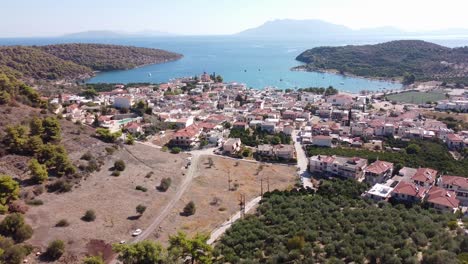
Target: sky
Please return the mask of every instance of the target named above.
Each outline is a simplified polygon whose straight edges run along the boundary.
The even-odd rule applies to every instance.
[[[350,27],[354,29],[385,26],[391,26],[410,31],[421,31],[451,28],[468,28],[468,18],[466,12],[468,5],[468,0],[298,0],[39,0],[1,0],[0,37],[18,37],[57,36],[70,33],[93,30],[108,30],[134,32],[148,30],[154,30],[187,35],[208,35],[231,34],[260,25],[267,21],[277,19],[319,19]]]

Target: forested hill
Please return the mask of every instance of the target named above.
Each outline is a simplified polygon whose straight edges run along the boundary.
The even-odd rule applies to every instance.
[[[89,75],[93,73],[91,68],[79,65],[73,62],[64,60],[43,51],[37,48],[32,47],[14,46],[9,47],[0,47],[0,67],[13,73],[19,77],[37,79],[44,79],[51,80],[73,78],[77,78],[83,75]]]
[[[311,71],[316,70],[336,70],[340,72],[366,77],[395,78],[401,78],[405,76],[414,75],[414,79],[423,81],[430,80],[438,80],[448,82],[468,84],[468,47],[456,48],[450,48],[423,41],[413,40],[401,40],[372,45],[365,45],[357,46],[351,45],[340,47],[319,47],[308,50],[299,55],[296,59],[307,64],[304,68]],[[405,80],[411,82],[411,78]]]
[[[77,64],[86,66],[96,70],[102,71],[117,70],[134,68],[146,64],[163,63],[169,61],[179,59],[182,55],[158,49],[144,48],[127,46],[96,44],[60,44],[58,45],[51,45],[39,47],[41,50],[65,60],[71,61]]]
[[[168,62],[167,61],[179,59],[182,55],[162,50],[124,46],[96,44],[58,44],[60,45],[37,46],[25,47],[27,46],[12,46],[0,47],[0,67],[4,69],[12,72],[19,77],[24,78],[47,80],[54,80],[69,79],[86,78],[92,75],[93,71],[104,71],[126,69],[132,68],[147,64]]]

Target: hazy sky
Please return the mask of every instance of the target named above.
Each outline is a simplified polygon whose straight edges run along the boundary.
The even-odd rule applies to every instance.
[[[130,31],[157,30],[182,34],[232,34],[259,25],[269,20],[286,18],[297,19],[320,19],[354,28],[386,26],[393,26],[406,30],[426,30],[446,28],[468,28],[468,0],[77,0],[1,0],[0,37],[35,36],[49,36],[88,30],[111,30]]]

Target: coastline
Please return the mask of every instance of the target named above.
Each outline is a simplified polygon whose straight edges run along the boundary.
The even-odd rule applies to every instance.
[[[399,78],[372,77],[366,76],[361,76],[346,72],[343,74],[338,71],[339,70],[333,69],[318,69],[320,68],[311,69],[307,67],[309,65],[305,64],[307,65],[301,65],[293,67],[289,70],[294,71],[311,72],[326,73],[340,75],[344,77],[358,78],[367,80],[378,81],[387,82],[395,84],[400,84],[403,86],[401,80],[394,80]]]

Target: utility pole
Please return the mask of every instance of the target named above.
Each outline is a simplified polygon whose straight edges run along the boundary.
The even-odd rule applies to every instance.
[[[228,171],[228,191],[231,191],[231,184],[232,180],[230,174],[230,169],[228,169],[227,173]]]
[[[270,192],[270,187],[269,180],[269,176],[267,176],[267,192]]]
[[[261,185],[261,197],[263,197],[263,178],[260,179]]]
[[[245,216],[245,196],[244,194],[240,194],[239,204],[240,208],[240,214],[241,218],[244,218]]]

